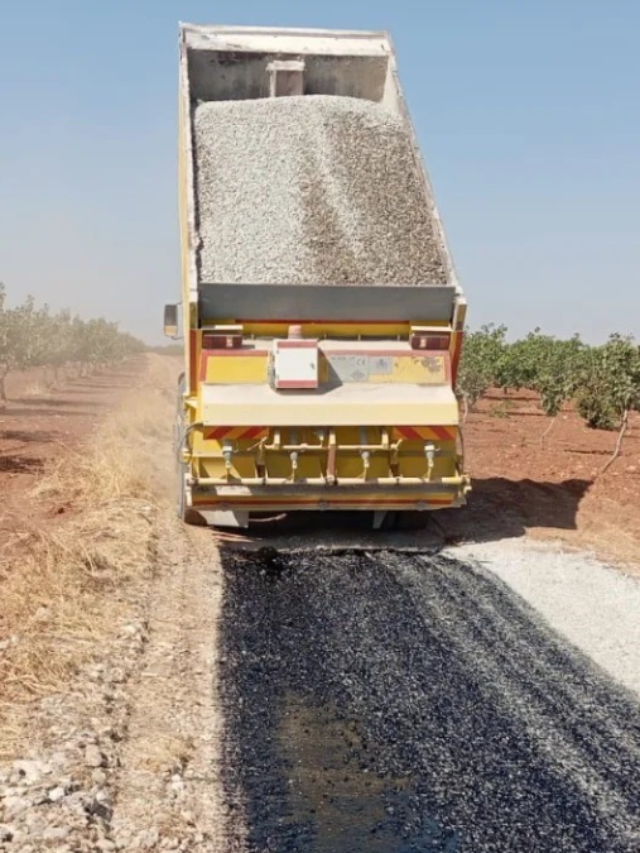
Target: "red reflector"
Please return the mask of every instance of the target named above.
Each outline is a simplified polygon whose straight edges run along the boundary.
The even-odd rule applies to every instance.
[[[411,336],[410,341],[412,349],[434,351],[439,351],[448,350],[449,346],[449,335],[429,335],[415,334]]]
[[[242,347],[243,339],[241,334],[203,333],[202,340],[204,349],[238,349]]]

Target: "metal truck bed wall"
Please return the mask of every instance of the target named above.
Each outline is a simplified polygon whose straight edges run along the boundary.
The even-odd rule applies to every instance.
[[[312,321],[321,319],[325,322],[339,322],[347,318],[366,323],[380,322],[419,323],[427,316],[431,322],[449,323],[454,310],[455,288],[451,286],[417,287],[378,286],[367,288],[364,299],[362,286],[332,286],[329,299],[325,286],[291,285],[215,284],[199,286],[199,309],[201,317],[219,321],[229,318],[248,319],[255,317],[257,306],[265,306],[264,312],[272,322],[284,322],[291,318],[301,321]]]
[[[431,187],[399,81],[395,53],[390,37],[385,32],[365,32],[198,26],[181,24],[180,66],[181,167],[180,188],[183,217],[183,275],[186,303],[197,306],[199,288],[210,286],[198,281],[196,252],[198,244],[197,205],[195,195],[192,111],[197,102],[269,97],[269,64],[275,60],[304,59],[304,94],[326,94],[362,98],[381,103],[402,115],[409,131],[417,164],[424,180],[425,197],[433,218],[434,231],[440,250],[448,285],[454,288],[458,302],[463,298]],[[441,301],[437,295],[427,292],[423,294],[424,304],[423,316],[430,316],[430,300]],[[435,287],[423,288],[431,292]]]

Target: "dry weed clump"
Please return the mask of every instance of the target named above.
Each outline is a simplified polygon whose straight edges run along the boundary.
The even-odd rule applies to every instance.
[[[61,686],[67,676],[92,655],[126,611],[126,595],[132,581],[144,581],[153,569],[154,519],[158,506],[166,501],[171,463],[171,434],[176,362],[156,356],[149,356],[146,381],[128,395],[119,410],[106,421],[83,451],[66,457],[51,468],[35,490],[35,499],[61,502],[66,510],[58,522],[28,535],[9,555],[0,557],[0,718],[12,707],[23,705]]]

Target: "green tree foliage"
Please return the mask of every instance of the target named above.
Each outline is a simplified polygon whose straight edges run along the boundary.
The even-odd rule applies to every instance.
[[[573,398],[582,369],[582,365],[587,349],[577,335],[568,340],[560,340],[542,333],[540,329],[536,329],[523,339],[505,346],[495,374],[495,384],[506,391],[525,389],[534,391],[539,395],[543,409],[547,415],[556,417],[565,402]]]
[[[472,406],[495,384],[498,367],[505,349],[505,338],[507,330],[505,326],[495,326],[491,324],[480,327],[479,331],[466,334],[462,358],[458,374],[457,390],[467,403]]]
[[[577,410],[592,428],[613,429],[620,427],[629,411],[640,410],[640,350],[631,338],[615,334],[602,346],[592,348],[585,359],[579,383],[575,394]]]
[[[578,412],[592,428],[613,429],[620,427],[629,411],[640,409],[640,350],[631,338],[613,334],[605,345],[594,347],[586,345],[577,335],[565,341],[546,335],[538,328],[522,339],[512,343],[506,342],[506,327],[486,326],[467,335],[458,380],[458,393],[473,406],[491,387],[509,390],[527,389],[537,393],[546,414],[555,418],[565,402],[574,401]]]
[[[48,306],[38,307],[31,296],[22,303],[10,309],[7,305],[5,287],[0,283],[0,401],[6,402],[5,380],[11,370],[38,367],[54,370],[54,382],[60,370],[74,370],[78,373],[113,364],[145,349],[144,344],[128,334],[119,331],[117,324],[100,318],[87,320],[74,316],[67,310],[52,314]]]

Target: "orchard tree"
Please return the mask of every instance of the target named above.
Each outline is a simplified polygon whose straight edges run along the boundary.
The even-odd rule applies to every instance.
[[[640,410],[640,350],[632,337],[613,334],[605,345],[591,349],[585,363],[581,379],[576,395],[577,410],[590,427],[602,429],[620,429],[614,452],[600,472],[604,474],[620,454],[623,440],[628,427],[629,412]]]
[[[640,349],[631,337],[613,334],[603,346],[592,348],[585,361],[576,395],[577,410],[591,428],[610,429],[620,428],[627,418],[629,411],[640,409]]]
[[[505,326],[497,326],[490,324],[481,327],[479,331],[465,334],[463,350],[457,381],[457,392],[462,398],[466,406],[473,407],[495,382],[498,365],[506,347],[505,338],[507,330]]]
[[[59,381],[59,369],[75,364],[80,372],[115,363],[145,350],[144,344],[130,335],[119,331],[117,324],[101,318],[86,321],[65,310],[52,315],[47,305],[38,308],[31,296],[14,308],[7,308],[5,287],[0,283],[0,402],[5,403],[7,398],[5,380],[11,370],[41,367],[46,371],[52,368],[55,382]]]

